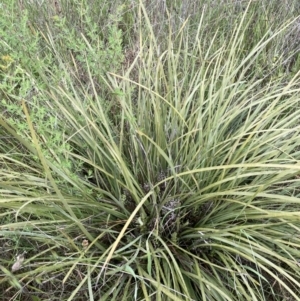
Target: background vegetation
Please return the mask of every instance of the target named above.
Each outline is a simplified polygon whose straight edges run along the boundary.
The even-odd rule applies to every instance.
[[[299,2],[295,0],[205,1],[92,0],[30,1],[2,0],[0,6],[0,258],[0,300],[143,300],[147,301],[184,300],[269,300],[300,300],[300,163],[299,132],[300,100],[299,55],[300,37]]]

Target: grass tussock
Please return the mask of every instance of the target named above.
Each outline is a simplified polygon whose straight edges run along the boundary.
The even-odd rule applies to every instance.
[[[47,3],[42,1],[2,1],[0,16],[0,222],[1,257],[0,262],[0,300],[137,300],[141,301],[214,300],[299,300],[300,290],[300,179],[299,119],[300,111],[299,47],[300,35],[299,6],[297,1],[191,1],[187,4],[180,1],[81,1],[62,0]]]

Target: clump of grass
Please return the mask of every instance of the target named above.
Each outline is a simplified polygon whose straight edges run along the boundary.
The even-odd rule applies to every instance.
[[[37,67],[25,68],[20,62],[17,47],[5,70],[1,71],[1,94],[4,114],[0,119],[2,139],[0,143],[1,242],[3,253],[0,263],[1,274],[0,283],[2,296],[16,300],[46,300],[51,295],[51,300],[296,300],[300,291],[299,187],[299,75],[294,68],[286,68],[283,60],[277,60],[278,68],[269,60],[285,42],[298,20],[291,20],[270,28],[264,27],[264,17],[270,13],[273,5],[261,12],[253,1],[244,7],[218,6],[235,13],[236,22],[229,24],[224,17],[218,22],[213,18],[215,10],[214,3],[200,14],[196,25],[194,16],[180,24],[180,17],[172,13],[181,7],[177,0],[155,19],[149,12],[149,6],[141,4],[124,13],[129,22],[136,20],[135,38],[122,40],[120,30],[124,31],[124,19],[113,20],[107,39],[91,30],[89,37],[71,31],[66,20],[59,16],[55,25],[46,27],[42,17],[35,26],[31,51],[42,54]],[[124,65],[122,51],[126,54],[129,45],[134,47],[135,56]],[[87,12],[81,15],[80,24],[94,25]],[[293,66],[299,65],[296,48],[292,48],[287,56],[293,55]],[[213,35],[206,28],[209,20],[218,24]],[[161,18],[161,28],[168,30],[164,37],[157,27],[157,18]],[[65,45],[62,37],[56,38],[57,32],[69,32]],[[67,2],[61,4],[61,14],[69,7]],[[101,54],[114,62],[105,63],[103,58],[96,59]],[[24,97],[33,82],[36,89]],[[73,17],[77,16],[82,11],[79,7]],[[24,36],[28,34],[23,24]],[[9,90],[9,83],[16,84]]]

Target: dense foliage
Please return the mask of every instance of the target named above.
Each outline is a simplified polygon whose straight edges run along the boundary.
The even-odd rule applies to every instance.
[[[136,300],[140,301],[191,300],[199,301],[224,300],[300,300],[300,152],[299,143],[300,89],[299,66],[300,26],[298,1],[156,1],[140,0],[116,1],[98,0],[24,1],[4,0],[0,6],[0,238],[1,242],[0,277],[0,300]]]

